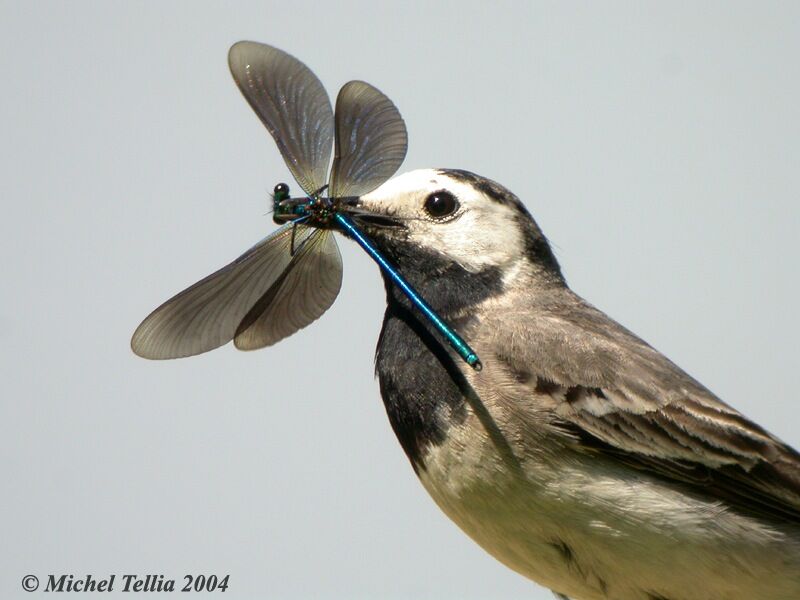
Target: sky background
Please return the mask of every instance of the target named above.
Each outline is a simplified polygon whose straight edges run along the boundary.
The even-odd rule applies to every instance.
[[[409,152],[401,171],[424,167],[461,167],[498,180],[521,197],[551,240],[572,288],[658,348],[725,400],[795,447],[800,446],[800,411],[797,406],[800,185],[800,11],[796,3],[336,3],[321,11],[319,2],[0,2],[0,202],[0,247],[4,259],[0,316],[0,475],[4,484],[0,528],[0,598],[32,598],[19,585],[24,575],[160,573],[181,583],[183,574],[230,575],[226,598],[546,599],[550,594],[491,559],[443,516],[419,484],[387,422],[373,374],[373,356],[385,301],[377,268],[353,243],[341,242],[346,275],[339,299],[323,319],[271,349],[244,354],[229,347],[180,361],[150,362],[133,356],[128,341],[137,324],[163,300],[226,263],[273,229],[267,194],[277,182],[291,180],[275,146],[227,73],[226,50],[240,38],[267,42],[298,56],[319,76],[332,96],[350,78],[370,81],[395,101],[409,126]]]

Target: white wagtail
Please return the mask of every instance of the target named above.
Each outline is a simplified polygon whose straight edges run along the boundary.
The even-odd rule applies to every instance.
[[[800,600],[800,454],[727,405],[656,350],[571,291],[544,235],[518,198],[498,183],[462,170],[415,170],[393,179],[358,200],[354,217],[434,308],[468,340],[483,362],[483,371],[475,372],[443,345],[401,292],[387,280],[387,309],[377,349],[376,370],[389,420],[419,479],[444,513],[496,559],[563,597],[578,600]]]
[[[487,551],[513,569],[572,600],[800,600],[800,455],[728,406],[650,346],[574,294],[567,285],[545,237],[518,199],[501,185],[462,170],[420,170],[384,182],[402,162],[407,144],[405,125],[391,101],[369,84],[353,80],[340,89],[335,116],[322,84],[306,66],[285,52],[264,44],[240,42],[231,47],[229,62],[234,79],[277,143],[288,166],[308,197],[291,198],[286,184],[275,186],[275,220],[288,223],[226,266],[177,295],[152,312],[133,334],[132,349],[143,357],[158,359],[191,356],[232,341],[243,350],[270,345],[318,318],[335,300],[341,282],[342,262],[330,231],[333,219],[358,241],[360,223],[373,242],[360,242],[383,267],[388,305],[377,351],[376,370],[389,419],[420,480],[446,514]],[[421,317],[422,301],[398,289],[402,279],[376,257],[383,252],[433,309],[427,319]],[[473,346],[459,358],[432,329],[432,322],[460,349],[441,317]],[[331,180],[326,176],[336,131]],[[317,197],[328,187],[333,199]]]

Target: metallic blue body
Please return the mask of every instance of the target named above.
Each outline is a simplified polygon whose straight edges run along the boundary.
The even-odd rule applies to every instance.
[[[290,198],[287,185],[282,194],[274,197],[273,218],[278,223],[305,223],[310,226],[319,226],[330,227],[332,220],[360,245],[433,325],[467,364],[478,371],[482,370],[482,365],[477,355],[465,341],[442,319],[361,231],[347,214],[337,209],[337,203],[331,199],[316,195],[303,198]]]
[[[379,266],[405,294],[409,299],[426,317],[445,338],[468,365],[479,371],[483,367],[477,355],[465,341],[448,325],[444,322],[419,294],[387,260],[377,249],[368,238],[364,236],[349,216],[337,211],[334,215],[335,221],[372,257]]]

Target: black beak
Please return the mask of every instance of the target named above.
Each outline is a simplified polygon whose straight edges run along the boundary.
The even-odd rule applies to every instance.
[[[350,217],[360,225],[369,227],[373,227],[383,229],[404,229],[405,227],[401,220],[395,218],[390,214],[379,214],[366,210],[358,197],[341,198],[340,206]]]

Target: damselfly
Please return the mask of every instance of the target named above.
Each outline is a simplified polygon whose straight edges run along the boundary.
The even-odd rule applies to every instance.
[[[264,44],[245,41],[234,44],[229,53],[229,68],[239,88],[274,139],[283,158],[305,195],[291,199],[288,184],[278,184],[274,189],[273,218],[282,226],[228,265],[171,298],[151,313],[137,328],[130,343],[134,352],[144,358],[161,359],[184,357],[206,352],[233,340],[237,349],[250,350],[272,345],[319,318],[336,299],[342,282],[342,262],[332,231],[337,230],[359,243],[468,364],[480,370],[479,358],[459,335],[446,324],[388,261],[343,210],[347,203],[376,188],[396,172],[405,157],[408,142],[405,125],[394,103],[378,90],[363,81],[350,81],[342,87],[337,97],[335,115],[321,81],[301,62],[283,51]],[[329,182],[327,176],[333,147],[334,153]]]

